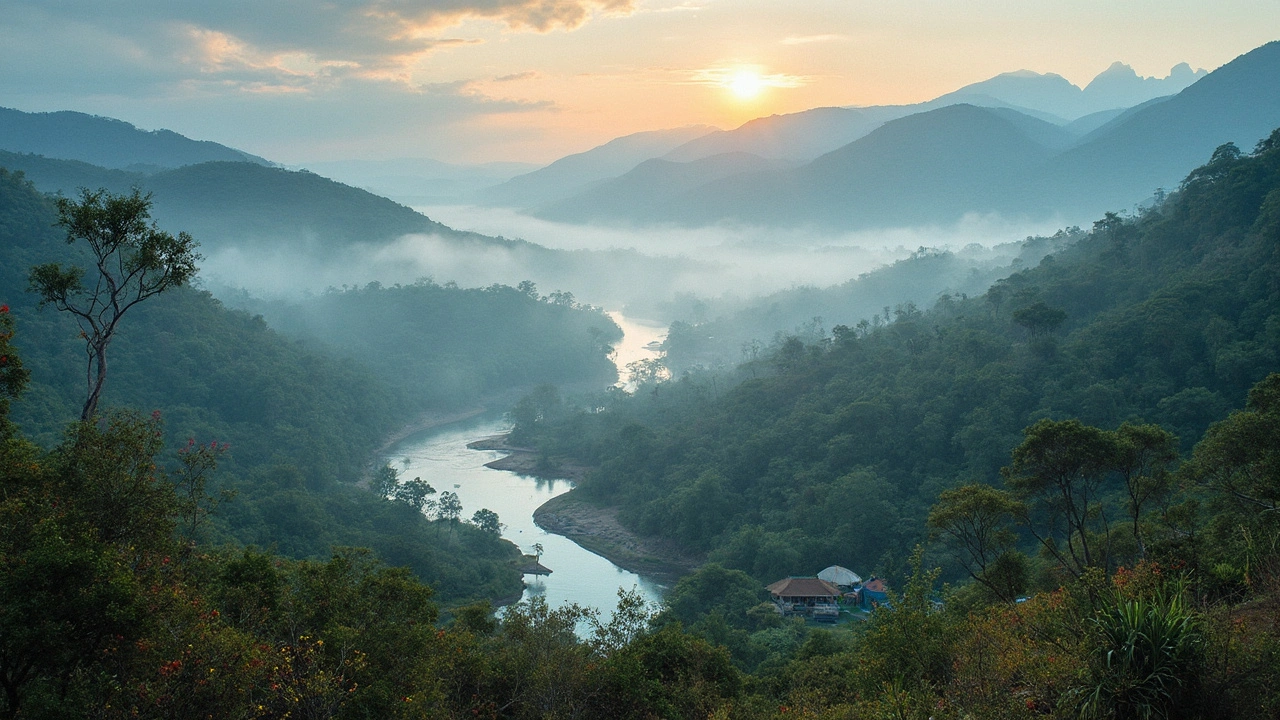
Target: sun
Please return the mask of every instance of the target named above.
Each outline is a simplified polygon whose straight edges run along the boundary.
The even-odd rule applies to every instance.
[[[739,70],[730,77],[726,84],[729,90],[737,97],[742,100],[749,100],[758,96],[765,87],[765,82],[759,73],[749,70]]]

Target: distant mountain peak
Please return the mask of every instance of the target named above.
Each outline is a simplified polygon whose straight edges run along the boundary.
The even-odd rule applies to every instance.
[[[996,77],[1023,78],[1032,79],[1036,78],[1055,77],[1062,77],[1053,73],[1041,73],[1027,69],[1021,69],[1000,74]]]
[[[1129,65],[1120,61],[1115,61],[1105,70],[1094,78],[1085,89],[1099,83],[1104,84],[1114,82],[1141,83],[1146,84],[1165,83],[1178,88],[1166,94],[1174,94],[1209,73],[1203,69],[1193,70],[1189,64],[1185,62],[1179,63],[1172,67],[1168,75],[1163,78],[1157,76],[1145,77],[1141,76]]]
[[[1207,71],[1203,69],[1193,70],[1188,63],[1182,62],[1171,68],[1168,78],[1173,79],[1198,78],[1207,75]]]
[[[1097,77],[1114,75],[1117,76],[1127,76],[1138,77],[1136,71],[1129,65],[1120,61],[1115,61]]]

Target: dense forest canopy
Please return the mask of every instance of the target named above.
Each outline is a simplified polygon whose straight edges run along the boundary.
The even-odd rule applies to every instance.
[[[1042,419],[1069,419],[1110,430],[1123,423],[1158,423],[1180,438],[1184,453],[1276,365],[1280,350],[1280,293],[1276,243],[1280,155],[1274,134],[1248,155],[1227,144],[1162,204],[1128,220],[1110,213],[1069,247],[992,285],[981,297],[942,296],[928,311],[899,305],[890,321],[828,318],[835,326],[828,338],[784,338],[730,378],[695,369],[676,381],[648,386],[630,397],[591,398],[579,412],[563,410],[516,432],[549,452],[597,466],[576,491],[600,504],[619,506],[621,520],[641,534],[662,535],[763,581],[835,563],[899,576],[912,546],[922,539],[928,508],[945,488],[976,482],[999,484],[999,474],[1026,427]]]
[[[578,304],[571,293],[555,292],[542,297],[530,281],[517,288],[500,285],[469,289],[422,280],[412,284],[388,286],[379,283],[331,290],[318,296],[292,301],[263,302],[247,301],[246,306],[260,312],[272,326],[294,336],[304,337],[368,365],[400,392],[422,404],[462,403],[502,389],[551,382],[605,387],[616,381],[616,369],[607,356],[622,337],[621,329],[599,309]]]
[[[415,508],[378,498],[361,485],[375,448],[425,410],[474,401],[476,391],[494,392],[572,376],[596,376],[602,385],[612,381],[607,344],[617,330],[594,310],[554,303],[508,287],[483,291],[423,285],[415,296],[406,288],[399,303],[399,320],[414,317],[413,328],[393,327],[395,316],[365,315],[366,352],[335,353],[322,343],[283,336],[259,316],[229,309],[200,288],[176,288],[136,306],[121,324],[111,348],[111,374],[103,392],[103,408],[128,406],[161,413],[169,443],[178,448],[191,439],[230,445],[211,487],[239,493],[217,513],[205,539],[271,546],[293,558],[324,558],[334,545],[370,546],[387,562],[409,566],[447,602],[509,596],[520,589],[515,547],[467,523],[456,532],[442,533]],[[11,418],[26,434],[47,448],[59,443],[65,423],[78,416],[84,400],[84,346],[71,319],[52,310],[36,311],[38,297],[26,292],[28,268],[53,261],[92,268],[83,251],[64,242],[53,200],[40,194],[18,174],[0,170],[0,297],[23,330],[15,343],[32,375],[28,389],[11,408]],[[393,338],[432,343],[409,367],[392,367],[375,351],[388,352],[368,338]],[[491,332],[451,338],[449,322],[465,318]],[[490,368],[460,386],[474,393],[463,395],[451,383],[463,371]],[[538,332],[537,341],[508,331],[528,325]],[[482,508],[465,508],[467,518]]]

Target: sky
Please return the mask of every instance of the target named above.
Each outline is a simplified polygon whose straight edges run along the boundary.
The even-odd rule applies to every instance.
[[[917,0],[913,2],[834,0],[0,0],[0,105],[28,111],[74,110],[120,118],[145,129],[167,128],[194,138],[214,140],[287,164],[334,160],[421,157],[460,163],[511,161],[544,163],[632,132],[702,124],[729,129],[755,117],[822,107],[921,102],[1006,71],[1056,72],[1080,86],[1119,59],[1143,76],[1164,77],[1178,62],[1211,70],[1280,35],[1280,3],[1276,0]]]

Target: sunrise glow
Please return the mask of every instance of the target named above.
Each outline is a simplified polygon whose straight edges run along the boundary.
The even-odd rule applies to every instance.
[[[759,96],[765,85],[764,79],[756,72],[749,70],[740,70],[729,79],[726,85],[731,92],[740,100],[750,100]]]

